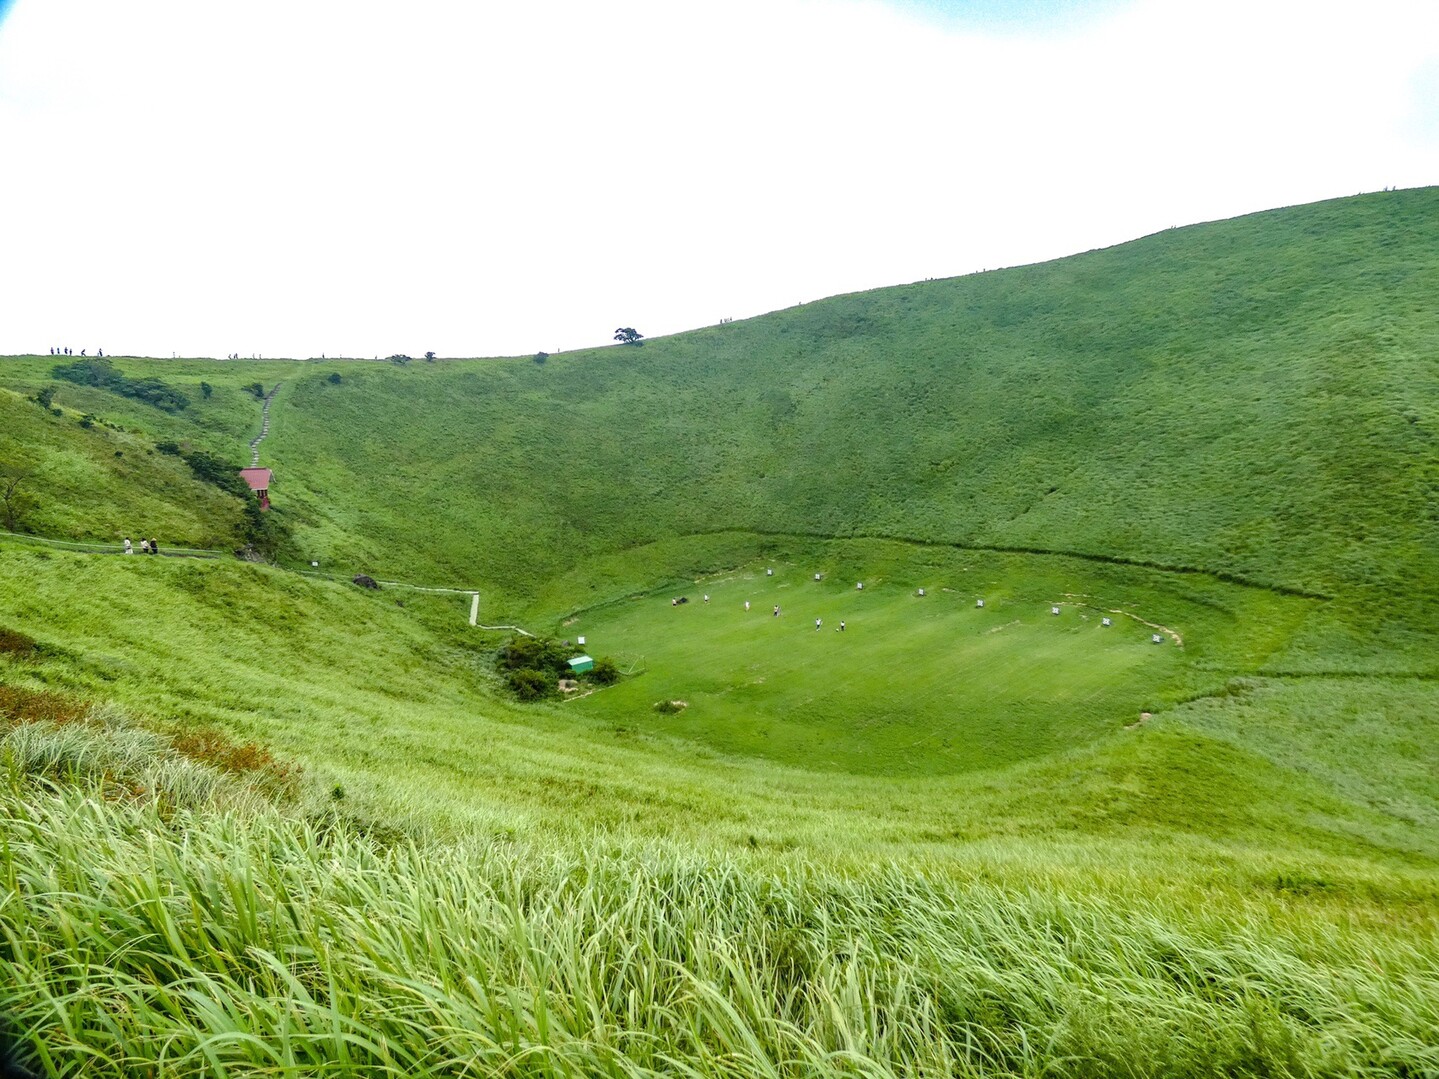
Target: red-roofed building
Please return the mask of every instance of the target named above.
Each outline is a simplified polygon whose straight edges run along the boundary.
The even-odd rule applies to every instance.
[[[262,509],[268,509],[270,504],[268,497],[268,490],[272,477],[271,469],[258,467],[240,469],[240,474],[248,484],[251,489],[257,496]]]

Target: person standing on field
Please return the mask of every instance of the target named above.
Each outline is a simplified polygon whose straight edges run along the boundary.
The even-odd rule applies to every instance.
[[[815,624],[816,631],[819,631],[821,628],[822,622],[821,618],[816,617]]]
[[[134,553],[132,543],[128,537],[123,538],[123,552],[127,555],[131,555]]]

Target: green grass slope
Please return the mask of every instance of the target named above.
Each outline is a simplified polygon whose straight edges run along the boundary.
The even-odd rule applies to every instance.
[[[295,518],[304,552],[328,563],[483,586],[503,610],[524,611],[547,582],[581,562],[677,534],[730,530],[839,536],[870,534],[945,543],[1067,551],[1219,572],[1339,598],[1335,648],[1403,647],[1439,602],[1439,451],[1435,445],[1439,336],[1428,306],[1439,285],[1439,188],[1324,202],[1177,230],[1046,264],[846,296],[675,337],[549,358],[408,365],[119,362],[137,375],[168,376],[187,388],[211,370],[226,395],[248,380],[283,381],[265,461],[277,468],[276,505]],[[244,464],[243,441],[258,425],[256,411],[221,401],[172,418],[115,396],[66,387],[103,415],[145,412],[156,437],[192,434]],[[0,378],[42,379],[48,361],[7,361]]]
[[[180,459],[156,453],[152,441],[126,428],[98,423],[81,427],[85,413],[66,406],[58,416],[13,391],[0,388],[0,476],[22,479],[16,489],[15,530],[71,540],[96,540],[118,545],[124,536],[164,538],[166,546],[235,547],[241,521],[241,502],[198,480]],[[57,394],[56,408],[67,395]]]
[[[342,385],[326,383],[324,364],[287,385],[276,406],[277,497],[302,519],[301,537],[323,558],[467,581],[489,588],[504,609],[522,609],[548,579],[586,559],[672,535],[725,529],[838,536],[869,534],[973,545],[1061,550],[1215,571],[1341,598],[1344,651],[1423,631],[1439,598],[1439,451],[1436,447],[1439,335],[1428,302],[1439,287],[1439,190],[1427,189],[1322,203],[1173,231],[1052,263],[848,296],[671,338],[548,359],[346,368]]]
[[[523,708],[498,702],[456,598],[362,589],[238,562],[131,559],[39,551],[0,542],[0,605],[9,631],[0,660],[0,878],[10,899],[0,908],[0,1029],[20,1036],[25,1060],[47,1075],[616,1075],[1105,1075],[1164,1076],[1424,1074],[1435,1065],[1439,893],[1433,681],[1344,680],[1323,698],[1290,695],[1286,679],[1249,679],[1067,752],[965,776],[818,774],[577,713],[571,704]],[[276,786],[229,754],[178,755],[216,727],[304,763]],[[108,702],[91,711],[55,707],[53,693]]]
[[[896,715],[894,702],[907,700],[896,680],[887,707],[902,731],[866,730],[884,696],[863,684],[882,677],[891,662],[822,666],[827,676],[854,678],[852,691],[817,710],[800,700],[818,681],[803,672],[765,698],[739,679],[694,696],[692,709],[665,723],[649,705],[688,672],[664,666],[582,701],[523,707],[500,697],[488,655],[498,637],[473,634],[461,599],[387,588],[379,593],[237,562],[91,556],[0,546],[0,625],[39,642],[38,653],[0,657],[0,682],[96,702],[112,702],[166,731],[219,730],[303,764],[323,790],[341,787],[346,805],[370,819],[435,831],[584,836],[595,829],[740,849],[794,850],[862,863],[886,857],[952,857],[963,846],[1017,836],[1025,842],[1134,843],[1200,858],[1213,842],[1284,857],[1334,857],[1399,864],[1439,857],[1431,821],[1439,811],[1439,758],[1427,727],[1439,701],[1439,682],[1375,680],[1346,689],[1352,702],[1382,686],[1371,707],[1391,724],[1388,738],[1344,734],[1339,706],[1330,706],[1329,738],[1311,747],[1293,726],[1316,680],[1232,679],[1244,660],[1232,641],[1202,641],[1226,619],[1192,603],[1195,656],[1140,643],[1141,662],[1160,666],[1137,690],[1168,704],[1141,726],[1134,710],[1087,709],[1070,697],[1017,712],[1013,701],[1046,692],[1046,683],[997,687],[993,703],[958,693],[951,709]],[[1041,618],[1029,635],[993,658],[1003,666],[1031,657],[1036,641],[1067,649],[1087,631],[1053,627]],[[839,637],[797,626],[795,635],[837,645]],[[906,731],[929,739],[937,752],[914,753]],[[779,744],[747,742],[767,726]],[[787,725],[811,740],[785,746]],[[1121,695],[1134,684],[1121,681],[1103,692]],[[1252,745],[1237,732],[1261,732]]]
[[[0,1004],[26,1032],[27,1056],[52,1075],[657,1077],[662,1076],[1131,1076],[1135,1077],[1425,1075],[1436,1067],[1436,934],[1423,885],[1396,875],[1368,894],[1314,873],[1276,874],[1262,891],[1215,880],[1146,888],[1114,872],[1098,890],[1079,875],[997,867],[981,856],[950,875],[900,867],[856,872],[605,840],[572,850],[492,841],[439,850],[404,843],[383,847],[325,821],[306,823],[263,812],[240,818],[159,782],[158,798],[106,806],[96,789],[17,791],[13,770],[0,789],[7,839],[0,871],[19,901],[6,904]]]
[[[1439,188],[1336,201],[1184,229],[1054,263],[850,296],[631,347],[551,357],[408,365],[115,360],[125,376],[162,378],[192,400],[175,414],[99,389],[51,381],[49,357],[0,360],[0,466],[27,474],[26,530],[111,542],[126,529],[221,549],[235,545],[239,507],[154,446],[167,439],[246,465],[261,413],[249,384],[280,385],[261,462],[276,468],[274,519],[295,534],[279,565],[73,553],[0,536],[0,1039],[21,1036],[26,1062],[51,1075],[1421,1075],[1438,1069],[1439,643],[1429,621],[1439,606],[1439,331],[1427,312],[1439,281]],[[504,634],[468,628],[463,596],[348,584],[353,571],[482,590],[482,621],[516,620],[619,658],[631,677],[580,699],[521,706],[504,695],[491,662]],[[28,399],[52,385],[58,416]]]

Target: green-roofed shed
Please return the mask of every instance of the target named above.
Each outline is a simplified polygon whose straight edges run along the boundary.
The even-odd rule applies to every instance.
[[[571,670],[575,673],[581,673],[590,671],[594,668],[595,662],[593,658],[587,655],[580,655],[568,661]]]

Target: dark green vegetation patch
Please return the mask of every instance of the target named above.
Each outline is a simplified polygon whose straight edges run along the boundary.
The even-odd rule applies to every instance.
[[[58,365],[52,370],[53,377],[82,385],[93,386],[124,396],[131,397],[166,411],[176,412],[185,409],[190,401],[184,394],[155,377],[135,379],[124,376],[105,359],[81,359],[70,364]]]

